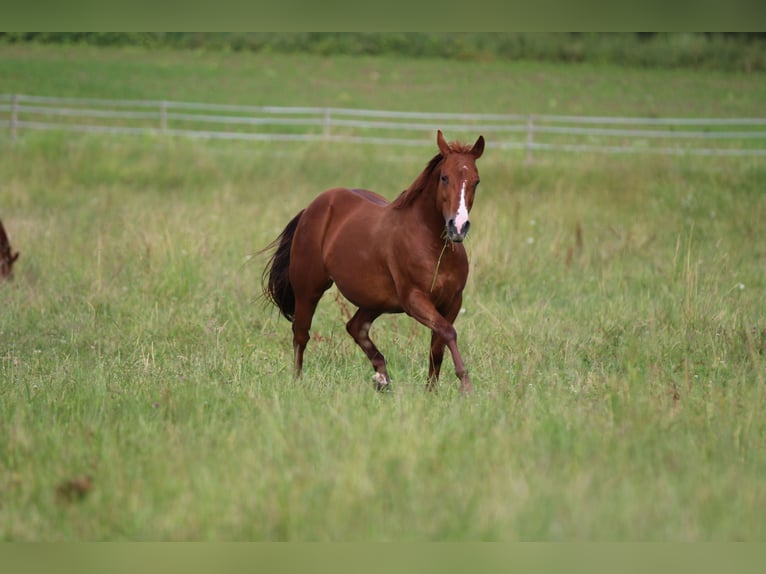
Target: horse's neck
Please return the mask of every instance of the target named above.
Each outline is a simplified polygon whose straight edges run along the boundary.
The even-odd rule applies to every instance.
[[[413,219],[412,225],[423,226],[429,228],[437,241],[441,241],[441,237],[444,230],[445,223],[442,215],[437,208],[434,196],[435,192],[435,184],[428,181],[424,187],[407,207],[402,210],[402,216]]]

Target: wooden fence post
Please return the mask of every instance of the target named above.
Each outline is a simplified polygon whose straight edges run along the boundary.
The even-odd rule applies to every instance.
[[[526,151],[527,149],[526,159],[527,163],[532,163],[533,159],[532,155],[534,142],[534,116],[530,114],[527,117],[527,132]]]
[[[323,135],[325,139],[329,139],[330,135],[331,125],[331,111],[329,108],[325,108],[324,113]]]
[[[160,128],[163,135],[167,132],[167,102],[163,100],[161,103],[160,120]]]
[[[17,93],[12,95],[11,112],[10,129],[11,135],[11,140],[17,140],[18,118],[18,97]]]

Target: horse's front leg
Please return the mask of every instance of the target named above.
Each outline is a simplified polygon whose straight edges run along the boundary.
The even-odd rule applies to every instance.
[[[436,383],[438,382],[445,349],[445,343],[435,331],[432,331],[429,359],[429,368],[428,379],[426,385],[427,390],[432,391],[436,390]]]
[[[440,335],[434,329],[432,331],[431,343],[429,357],[429,372],[427,384],[427,389],[431,391],[435,390],[439,377],[446,344]],[[444,318],[451,324],[453,324],[458,315],[462,305],[462,294],[458,294],[453,301],[446,313],[443,314]]]
[[[432,390],[439,373],[445,345],[449,349],[453,359],[457,376],[461,385],[460,389],[464,392],[472,392],[472,385],[466,368],[457,346],[457,333],[452,323],[459,312],[461,300],[460,296],[456,297],[458,303],[452,305],[448,313],[451,320],[440,314],[427,294],[420,291],[414,291],[406,298],[405,311],[416,320],[433,330],[431,349],[431,356],[428,388]]]

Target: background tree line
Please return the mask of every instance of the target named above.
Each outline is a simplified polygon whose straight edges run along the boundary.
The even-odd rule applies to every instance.
[[[256,32],[250,33],[136,32],[0,32],[0,43],[35,43],[104,46],[139,46],[154,48],[293,53],[298,52],[322,55],[387,55],[420,58],[452,58],[466,60],[517,60],[602,63],[646,68],[696,68],[746,72],[760,72],[766,70],[766,33],[459,33],[338,33],[320,32],[278,33]]]

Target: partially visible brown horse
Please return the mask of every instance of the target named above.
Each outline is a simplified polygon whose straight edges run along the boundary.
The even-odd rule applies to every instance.
[[[13,255],[11,248],[6,232],[0,220],[0,281],[8,279],[12,279],[12,268],[14,263],[18,258],[21,253],[17,252]]]
[[[334,282],[341,293],[359,308],[347,324],[348,332],[367,355],[375,370],[373,380],[378,390],[387,389],[390,381],[384,357],[369,337],[369,330],[374,320],[382,314],[404,312],[432,330],[429,367],[428,389],[433,389],[439,377],[445,346],[450,350],[463,392],[472,390],[469,376],[457,346],[457,335],[453,324],[460,310],[469,267],[463,241],[469,229],[469,216],[479,178],[475,162],[483,153],[485,142],[481,135],[472,147],[454,142],[449,145],[438,130],[437,143],[439,151],[412,184],[392,202],[373,192],[359,189],[336,188],[325,191],[290,221],[277,239],[265,249],[274,251],[263,274],[264,293],[293,324],[294,367],[296,376],[301,373],[305,348],[310,338],[309,331],[316,307],[323,294]]]

